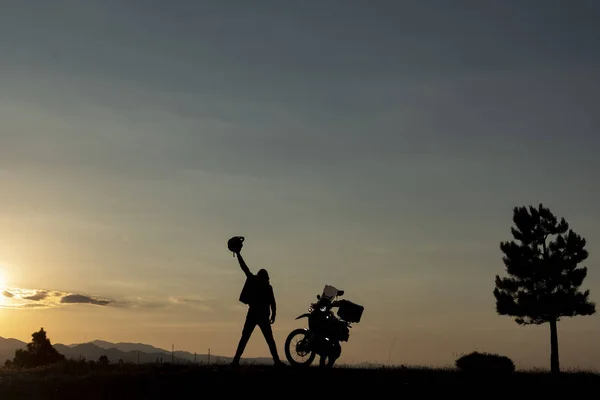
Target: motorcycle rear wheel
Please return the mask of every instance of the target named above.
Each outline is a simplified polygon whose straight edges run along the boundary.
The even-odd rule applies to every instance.
[[[294,366],[309,366],[314,360],[316,355],[314,351],[298,349],[298,347],[305,343],[308,338],[306,329],[299,328],[292,331],[287,337],[285,343],[285,354],[289,363]],[[298,360],[293,356],[296,355],[300,357],[301,361]]]

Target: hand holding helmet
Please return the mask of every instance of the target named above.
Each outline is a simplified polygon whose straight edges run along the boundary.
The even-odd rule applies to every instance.
[[[240,253],[243,246],[243,243],[245,239],[243,236],[234,236],[229,239],[227,243],[227,246],[230,251],[234,253],[234,255]]]

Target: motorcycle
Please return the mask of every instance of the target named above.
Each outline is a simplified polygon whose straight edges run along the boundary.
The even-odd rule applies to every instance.
[[[285,354],[288,361],[292,366],[308,366],[312,364],[317,355],[320,355],[320,367],[332,367],[341,354],[341,342],[348,342],[351,324],[360,322],[364,307],[347,300],[338,300],[345,292],[329,285],[325,285],[322,295],[317,295],[317,303],[311,303],[307,313],[300,315],[294,319],[308,318],[308,328],[296,328],[287,337],[285,343]],[[337,308],[337,316],[333,313],[332,308]],[[298,361],[295,356],[300,357]]]

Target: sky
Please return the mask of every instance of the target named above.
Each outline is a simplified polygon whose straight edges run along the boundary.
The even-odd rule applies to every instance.
[[[349,342],[343,344],[341,363],[369,362],[437,366],[451,365],[459,355],[477,350],[509,355],[519,368],[550,368],[549,326],[518,326],[511,317],[496,315],[493,293],[495,274],[505,275],[499,243],[511,239],[512,208],[542,203],[588,240],[588,276],[582,287],[591,291],[591,301],[600,301],[600,189],[597,184],[600,117],[600,27],[600,5],[594,1],[331,1],[324,2],[147,0],[2,0],[0,7],[0,225],[0,336],[29,341],[33,332],[44,326],[53,342],[78,343],[95,339],[149,343],[160,347],[233,356],[247,311],[238,299],[245,277],[225,243],[232,236],[245,235],[244,256],[251,270],[268,269],[279,309],[273,329],[281,357],[286,334],[306,323],[297,320],[327,283],[345,290],[344,297],[365,307],[361,322],[353,325]],[[566,318],[558,324],[561,367],[600,369],[600,316]],[[245,356],[270,356],[259,329],[250,339]]]

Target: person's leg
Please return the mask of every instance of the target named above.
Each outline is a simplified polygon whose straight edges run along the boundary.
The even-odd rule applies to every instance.
[[[256,320],[249,312],[246,317],[245,323],[243,328],[241,337],[233,360],[233,364],[238,364],[240,359],[251,336],[254,330],[256,325]]]
[[[269,348],[270,352],[275,363],[277,364],[281,363],[278,353],[271,326],[270,321],[266,318],[261,318],[258,324],[264,336]]]

